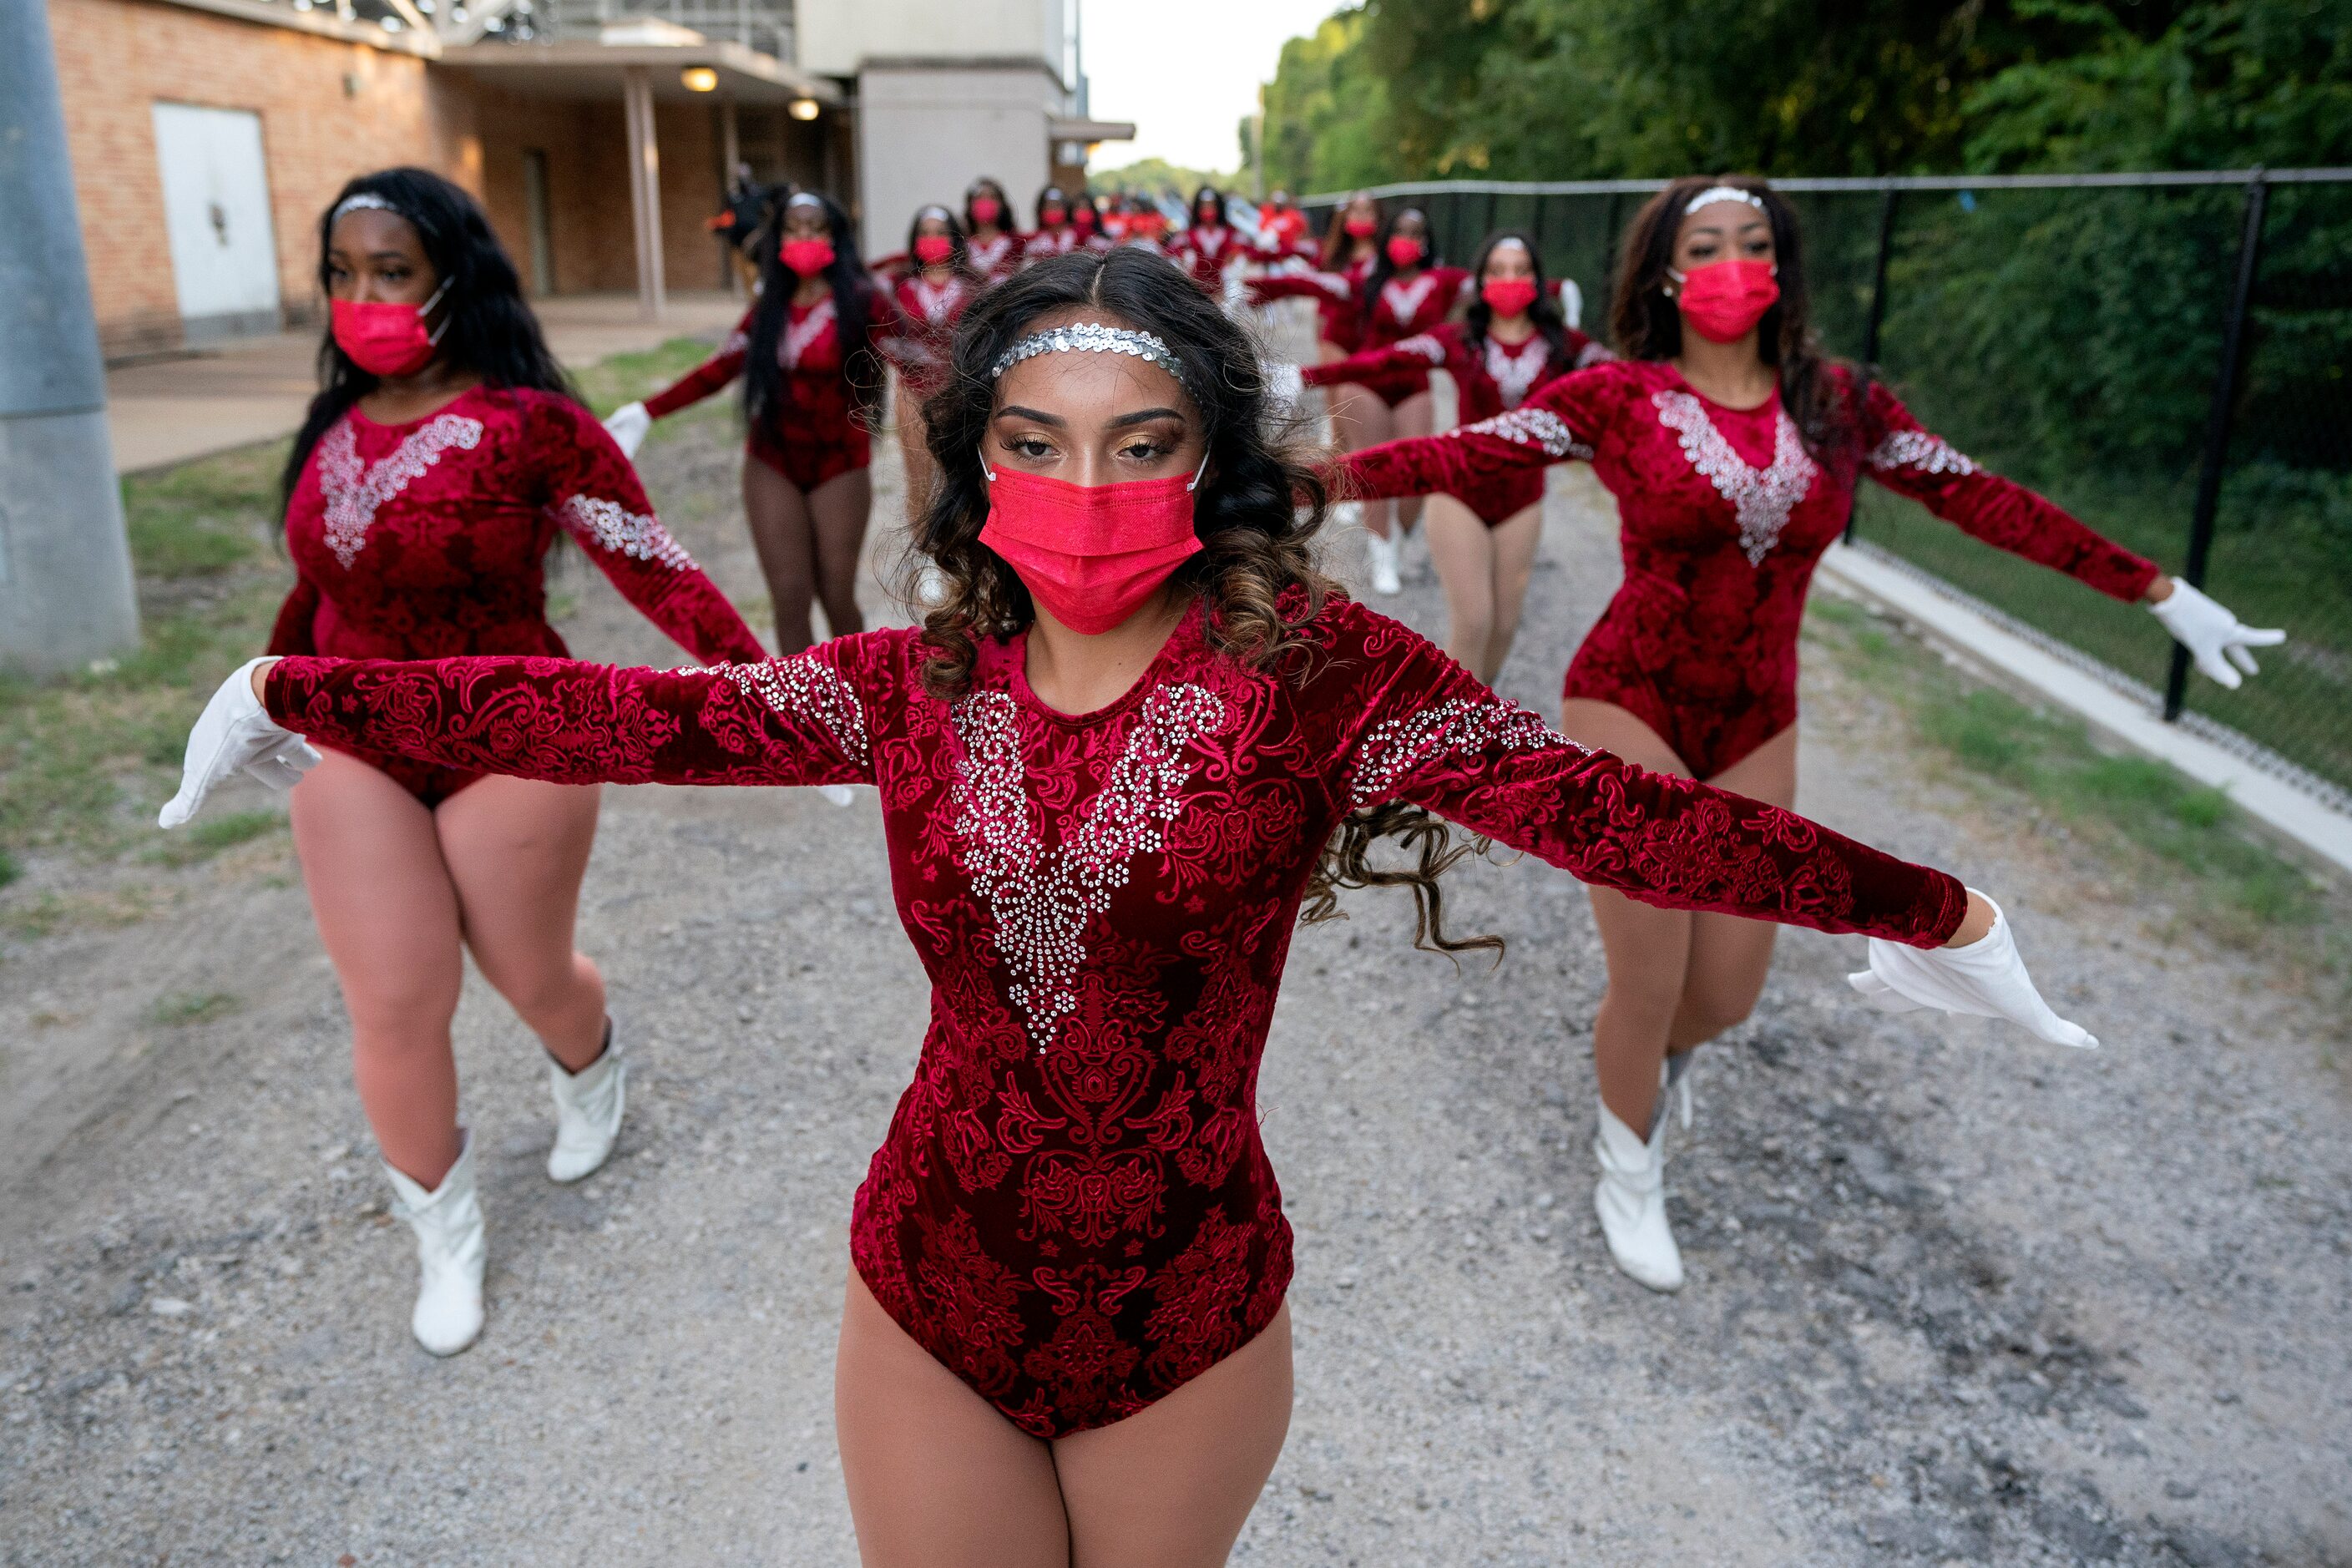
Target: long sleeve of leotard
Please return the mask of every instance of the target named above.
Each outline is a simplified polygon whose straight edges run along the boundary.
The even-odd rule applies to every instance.
[[[278,656],[316,653],[315,618],[322,598],[316,584],[298,568],[297,579],[277,616],[264,653]]]
[[[841,637],[792,658],[664,671],[543,658],[473,657],[428,661],[352,660],[296,656],[271,667],[264,685],[264,705],[276,721],[306,736],[457,769],[563,783],[791,785],[871,783],[874,773],[865,686],[900,632]]]
[[[1353,300],[1353,288],[1342,273],[1311,272],[1297,274],[1277,274],[1245,279],[1244,287],[1251,303],[1261,304],[1286,298],[1310,298],[1325,303],[1347,304]]]
[[[1726,913],[1932,947],[1948,941],[1966,913],[1966,889],[1947,873],[1900,860],[1786,810],[1685,778],[1649,772],[1550,731],[1538,716],[1500,698],[1414,631],[1351,605],[1339,617],[1340,645],[1318,679],[1347,683],[1335,804],[1349,810],[1402,798],[1596,884],[1660,907]]]
[[[2138,600],[2158,572],[2156,563],[2105,538],[2041,495],[1984,469],[1925,428],[1883,384],[1872,383],[1866,395],[1864,420],[1864,472],[1885,488],[1920,502],[1935,514],[1986,543],[2063,573],[2108,595],[2128,603]]]
[[[1349,498],[1381,499],[1444,493],[1462,495],[1484,482],[1515,471],[1591,458],[1598,433],[1606,428],[1619,392],[1618,377],[1606,363],[1554,378],[1516,409],[1433,436],[1387,442],[1349,454],[1332,468],[1334,491]]]
[[[633,606],[702,662],[763,659],[766,651],[733,606],[658,520],[633,467],[611,437],[586,409],[563,398],[543,400],[539,416],[556,423],[551,428],[534,431],[528,447],[543,463],[537,479],[544,507]]]
[[[1425,372],[1433,367],[1450,366],[1454,358],[1451,343],[1434,333],[1423,333],[1387,346],[1362,351],[1343,359],[1301,367],[1302,384],[1312,386],[1380,380],[1402,372]]]
[[[753,313],[748,311],[712,356],[667,388],[644,401],[647,415],[657,419],[706,399],[726,387],[741,371],[746,359]]]

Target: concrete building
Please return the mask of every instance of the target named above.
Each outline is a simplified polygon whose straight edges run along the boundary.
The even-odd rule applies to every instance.
[[[116,360],[316,320],[316,223],[336,189],[353,174],[402,163],[433,168],[477,194],[536,295],[635,289],[646,312],[658,314],[668,286],[718,287],[728,278],[705,224],[739,160],[759,177],[828,189],[859,215],[874,252],[897,250],[916,205],[956,198],[975,175],[994,174],[1022,208],[1051,172],[1080,174],[1087,147],[1123,131],[1085,120],[1075,0],[47,0],[96,315],[105,353]]]

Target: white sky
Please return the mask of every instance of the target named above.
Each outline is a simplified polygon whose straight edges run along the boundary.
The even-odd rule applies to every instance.
[[[1257,87],[1274,75],[1285,40],[1309,33],[1344,0],[1082,0],[1082,64],[1090,82],[1090,110],[1097,118],[1138,122],[1138,137],[1132,143],[1104,143],[1093,162],[1108,168],[1154,155],[1183,166],[1231,171],[1241,162],[1236,123],[1255,108]]]

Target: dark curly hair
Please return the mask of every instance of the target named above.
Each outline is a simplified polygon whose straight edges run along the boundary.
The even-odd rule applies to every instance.
[[[1077,251],[1041,261],[979,297],[959,320],[948,381],[924,405],[924,422],[938,478],[928,506],[912,531],[912,550],[939,572],[923,616],[926,689],[946,701],[968,691],[981,638],[1012,637],[1035,616],[1029,594],[1011,566],[979,539],[990,505],[981,451],[997,403],[993,362],[1039,318],[1076,308],[1157,335],[1184,366],[1184,392],[1202,420],[1208,463],[1195,498],[1195,529],[1204,547],[1178,569],[1173,581],[1202,597],[1210,646],[1252,669],[1301,663],[1312,655],[1304,629],[1339,589],[1318,569],[1314,544],[1328,499],[1313,454],[1274,414],[1255,342],[1181,271],[1155,254],[1123,247],[1103,254]],[[1502,947],[1493,936],[1457,941],[1444,934],[1436,876],[1470,849],[1449,847],[1445,826],[1410,806],[1391,805],[1353,815],[1334,836],[1307,889],[1307,919],[1333,919],[1339,888],[1407,884],[1416,894],[1418,945],[1444,952]],[[1397,837],[1418,859],[1402,871],[1374,868],[1366,856],[1381,837]]]
[[[1669,360],[1682,350],[1680,310],[1666,290],[1676,237],[1688,202],[1711,186],[1725,185],[1754,195],[1761,201],[1773,239],[1780,297],[1759,323],[1759,352],[1763,363],[1778,368],[1781,400],[1815,458],[1850,460],[1859,424],[1832,359],[1822,353],[1811,329],[1801,229],[1795,212],[1765,181],[1755,177],[1706,175],[1678,178],[1652,198],[1635,216],[1625,232],[1611,313],[1611,330],[1618,352],[1630,359]]]

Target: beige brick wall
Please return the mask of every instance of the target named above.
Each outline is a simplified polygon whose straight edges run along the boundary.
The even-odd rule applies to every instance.
[[[556,291],[635,289],[624,121],[620,102],[568,102],[504,94],[412,57],[147,0],[47,0],[101,344],[110,356],[179,345],[181,335],[151,117],[156,100],[256,111],[261,119],[282,300],[292,321],[318,318],[315,224],[336,191],[353,174],[402,163],[433,168],[480,196],[528,285],[530,271],[522,171],[526,147],[547,152]],[[710,289],[719,278],[713,242],[701,225],[719,201],[718,130],[709,103],[658,105],[666,270],[672,289]]]

